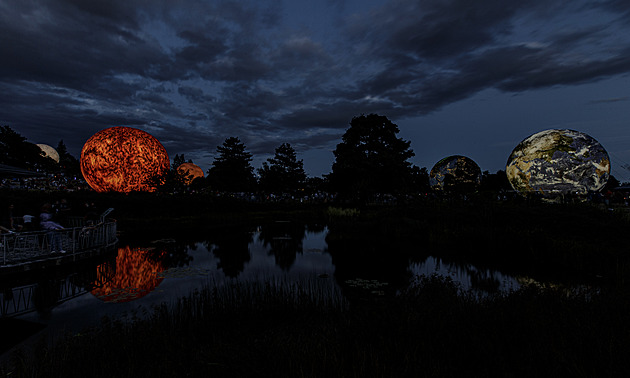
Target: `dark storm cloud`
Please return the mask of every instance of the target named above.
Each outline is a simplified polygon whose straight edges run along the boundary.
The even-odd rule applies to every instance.
[[[519,91],[536,88],[547,87],[555,85],[567,85],[591,82],[604,78],[626,73],[630,71],[630,50],[609,59],[599,60],[584,63],[580,62],[576,62],[570,65],[549,63],[528,71],[517,77],[510,78],[504,81],[499,87],[508,91]]]
[[[366,43],[369,49],[386,59],[393,54],[414,55],[421,59],[443,59],[464,54],[491,43],[499,36],[510,32],[512,17],[520,11],[535,2],[531,1],[507,2],[499,0],[485,0],[472,2],[467,0],[441,1],[392,1],[378,11],[357,20],[350,26],[350,31],[357,43]]]
[[[166,59],[155,44],[137,37],[135,28],[138,25],[127,17],[120,17],[120,22],[107,22],[102,12],[91,13],[92,8],[77,8],[68,3],[52,1],[25,9],[21,9],[13,13],[4,12],[0,29],[1,40],[0,54],[11,59],[4,59],[0,69],[0,76],[4,80],[24,80],[44,82],[84,90],[100,85],[102,79],[113,73],[121,72],[145,76],[150,73],[150,63]],[[118,18],[118,14],[135,13],[131,10],[127,12],[115,12],[109,16]]]
[[[336,21],[319,30],[289,28],[286,22],[299,15],[285,13],[281,2],[188,0],[175,2],[167,0],[119,0],[103,2],[72,0],[0,1],[0,121],[28,135],[60,135],[67,139],[85,139],[100,129],[117,124],[150,129],[176,154],[192,148],[199,157],[210,144],[210,153],[229,135],[250,141],[257,151],[279,145],[278,136],[290,141],[319,148],[347,128],[353,116],[378,112],[395,121],[426,114],[490,88],[511,92],[591,82],[630,72],[629,26],[623,15],[630,15],[630,2],[614,0],[596,2],[468,0],[401,0],[361,3],[360,9],[353,0],[327,0],[331,18]]]
[[[630,2],[626,0],[603,0],[605,1],[592,2],[591,6],[595,8],[601,8],[606,10],[612,12],[616,13],[619,17],[620,21],[630,22]]]
[[[290,143],[298,152],[308,150],[312,148],[324,148],[333,146],[341,142],[342,132],[337,133],[331,134],[324,133],[322,134],[312,135],[292,140]]]
[[[178,93],[183,96],[187,98],[190,102],[205,101],[212,101],[215,99],[211,96],[205,95],[202,89],[196,87],[186,86],[179,86],[178,89]]]
[[[495,88],[505,91],[521,91],[529,89],[583,83],[630,72],[630,57],[627,50],[613,47],[605,49],[608,56],[601,59],[583,52],[581,59],[579,49],[585,45],[598,45],[602,39],[610,38],[612,32],[605,24],[587,27],[578,26],[551,34],[535,44],[528,41],[505,43],[512,39],[518,24],[522,19],[536,17],[542,28],[553,21],[554,13],[542,10],[542,3],[534,1],[508,2],[490,0],[473,2],[463,1],[395,1],[366,17],[355,20],[350,29],[358,50],[371,52],[375,59],[380,61],[382,68],[358,83],[357,92],[374,95],[391,100],[402,117],[429,113],[446,105],[466,98],[484,89]],[[556,2],[546,2],[551,9],[562,4]]]
[[[164,106],[169,106],[173,104],[170,100],[166,98],[155,93],[141,93],[137,95],[137,99],[140,101],[146,102],[157,105]]]
[[[226,33],[226,31],[220,31],[213,35],[208,36],[196,31],[196,33],[188,30],[185,30],[177,35],[189,44],[176,53],[175,58],[180,59],[184,62],[194,67],[203,63],[214,59],[221,54],[226,52],[228,47],[222,40],[214,35]]]
[[[621,102],[625,102],[630,100],[630,97],[626,97],[609,98],[605,99],[592,100],[591,103],[594,104],[603,104]]]

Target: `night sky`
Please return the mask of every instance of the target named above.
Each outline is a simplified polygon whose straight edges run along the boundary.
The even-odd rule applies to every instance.
[[[382,114],[401,127],[399,136],[411,142],[413,164],[430,169],[441,158],[456,154],[468,156],[490,173],[504,168],[511,150],[527,136],[548,128],[567,128],[585,132],[600,141],[612,159],[612,173],[621,181],[630,181],[630,122],[630,0],[580,1],[429,0],[215,1],[189,0],[0,0],[0,125],[9,126],[33,143],[56,145],[61,139],[78,159],[83,143],[97,131],[112,126],[131,126],[151,133],[165,146],[171,158],[182,153],[207,172],[219,145],[229,136],[238,136],[255,156],[255,169],[283,142],[292,143],[310,176],[328,173],[334,160],[333,151],[353,116],[372,113]]]

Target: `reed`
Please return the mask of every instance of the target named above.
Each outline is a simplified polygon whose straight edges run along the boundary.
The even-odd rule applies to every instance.
[[[155,307],[147,314],[126,320],[104,319],[100,326],[66,337],[53,345],[41,343],[29,353],[18,351],[10,364],[0,370],[5,377],[126,377],[137,376],[296,377],[507,376],[520,377],[543,376],[626,376],[630,369],[630,326],[626,320],[630,305],[630,299],[619,292],[585,289],[573,292],[528,286],[513,292],[477,297],[459,287],[447,278],[437,276],[420,277],[407,289],[392,297],[371,302],[349,303],[335,290],[314,280],[296,284],[284,281],[213,284],[171,304]]]

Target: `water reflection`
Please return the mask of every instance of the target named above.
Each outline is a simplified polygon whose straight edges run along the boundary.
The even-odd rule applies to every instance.
[[[122,302],[133,301],[146,295],[155,289],[164,279],[158,275],[165,269],[163,260],[169,255],[165,252],[147,248],[131,248],[127,246],[119,249],[115,261],[106,262],[97,267],[97,278],[93,284],[95,288],[90,292],[96,297],[107,302]]]
[[[12,281],[0,281],[0,316],[9,317],[32,312],[37,313],[40,318],[47,319],[51,316],[53,309],[61,303],[75,298],[88,292],[93,288],[92,284],[96,277],[91,266],[81,271],[69,270],[56,272],[50,271],[31,276],[14,277]]]
[[[254,227],[226,227],[211,229],[196,241],[192,239],[183,240],[161,239],[144,242],[143,246],[127,246],[119,248],[115,258],[83,267],[81,273],[71,273],[82,289],[72,289],[73,293],[91,292],[98,303],[119,303],[132,302],[141,305],[150,305],[174,300],[206,285],[232,281],[311,280],[340,288],[349,300],[393,296],[409,285],[415,275],[430,275],[435,273],[449,276],[463,287],[486,292],[519,288],[517,280],[492,270],[482,269],[467,263],[446,262],[440,258],[423,255],[428,248],[422,243],[404,238],[400,240],[381,238],[364,230],[351,234],[339,229],[328,229],[325,225],[294,222],[273,222]],[[69,287],[41,278],[39,282],[33,282],[36,292],[32,298],[40,314],[48,314],[61,302],[67,300],[68,296],[59,296],[59,287]],[[2,292],[3,302],[15,301],[17,291],[5,285]]]
[[[216,265],[217,269],[222,271],[227,277],[236,278],[245,269],[245,264],[251,260],[250,245],[252,241],[252,234],[247,228],[239,228],[237,229],[233,228],[221,228],[204,243],[206,247],[218,260]]]
[[[60,283],[58,280],[48,277],[41,277],[34,287],[32,293],[32,300],[34,308],[42,317],[49,317],[52,310],[57,304],[59,300],[60,287]]]
[[[178,241],[174,239],[158,239],[151,242],[152,247],[160,252],[160,260],[165,267],[179,267],[188,266],[192,260],[192,257],[188,251],[197,249],[197,243],[194,242]]]
[[[306,229],[305,225],[288,221],[276,221],[276,222],[259,227],[258,237],[263,243],[264,247],[269,248],[268,255],[274,256],[276,265],[284,271],[289,271],[297,258],[297,254],[301,254],[303,250],[302,242],[305,236]]]
[[[414,276],[423,275],[428,276],[434,274],[450,277],[455,282],[460,284],[463,290],[472,289],[481,292],[492,293],[502,291],[517,290],[520,286],[519,281],[515,278],[497,271],[478,267],[469,263],[447,262],[441,258],[430,256],[425,259],[420,261],[409,261],[409,270]]]
[[[408,268],[409,264],[408,254],[410,246],[399,240],[395,240],[380,238],[373,234],[360,233],[350,234],[340,230],[330,229],[326,239],[328,250],[332,257],[332,262],[335,268],[334,275],[337,282],[345,296],[351,300],[356,299],[360,300],[376,296],[381,297],[388,297],[395,296],[398,291],[408,285],[412,276]]]

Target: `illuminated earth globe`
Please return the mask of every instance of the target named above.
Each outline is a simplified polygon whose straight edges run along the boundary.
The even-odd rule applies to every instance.
[[[611,168],[609,156],[601,144],[588,135],[577,131],[564,129],[550,129],[535,134],[527,138],[517,145],[509,157],[506,168],[506,173],[509,181],[514,189],[524,194],[535,192],[546,195],[571,193],[584,194],[590,191],[599,191],[604,187],[608,180]]]
[[[177,172],[182,175],[186,175],[185,181],[187,185],[190,185],[195,179],[200,177],[204,177],[203,171],[200,167],[195,164],[191,163],[184,163],[177,167]]]
[[[60,159],[60,157],[57,151],[52,147],[46,144],[37,144],[37,145],[44,153],[46,157],[50,158],[56,162],[59,163]]]
[[[113,127],[99,131],[84,144],[81,154],[80,163],[82,173],[86,181],[95,191],[100,192],[114,191],[118,192],[145,191],[153,191],[156,187],[149,181],[153,178],[167,172],[170,166],[170,161],[165,149],[159,141],[148,133],[138,129],[127,127]]]
[[[437,191],[454,192],[452,191],[460,192],[475,191],[480,184],[481,180],[481,169],[473,160],[467,157],[458,155],[454,155],[442,159],[436,163],[430,172],[429,179],[429,183],[432,189]]]

